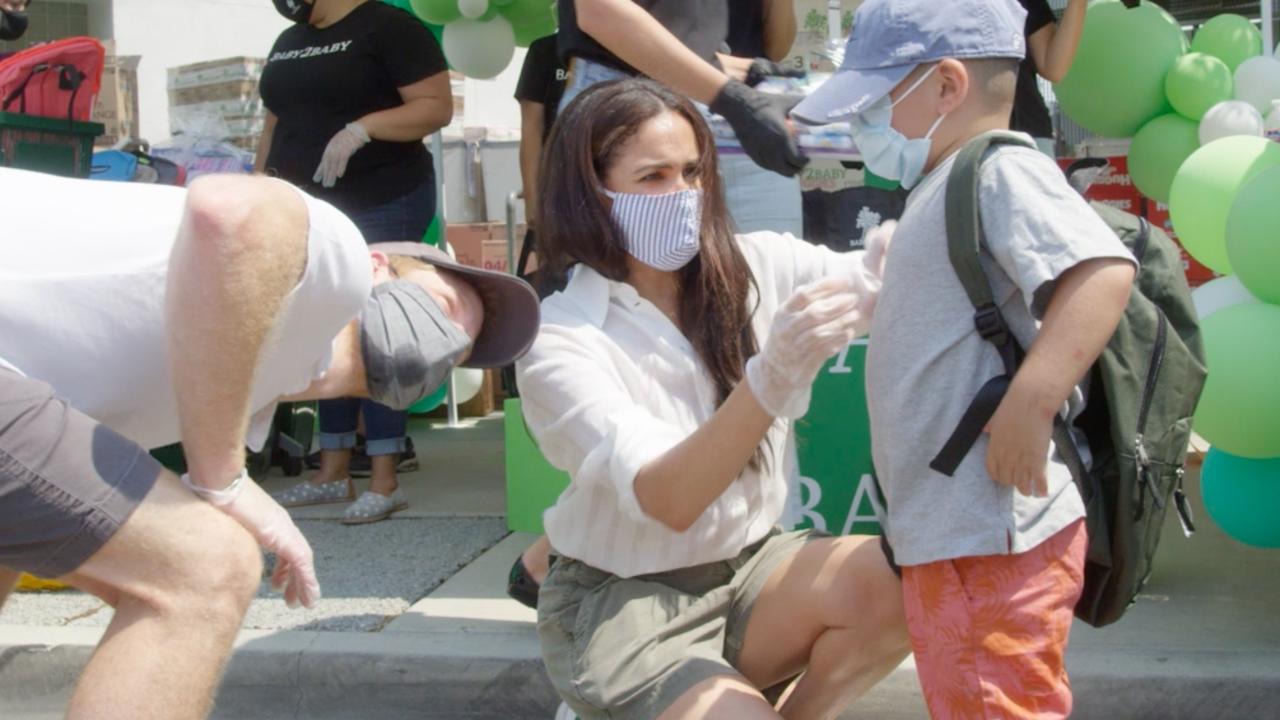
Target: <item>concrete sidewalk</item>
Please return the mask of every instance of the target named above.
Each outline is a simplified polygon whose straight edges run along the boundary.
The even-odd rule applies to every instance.
[[[541,668],[532,612],[507,599],[503,593],[507,568],[532,537],[511,534],[405,609],[387,611],[380,623],[341,630],[296,629],[283,614],[276,629],[242,631],[214,717],[241,720],[288,718],[550,718],[558,702]],[[1100,630],[1076,624],[1068,660],[1080,718],[1280,718],[1280,553],[1245,548],[1222,535],[1204,513],[1194,477],[1188,489],[1196,504],[1200,533],[1186,541],[1172,518],[1166,529],[1155,576],[1137,605],[1116,625]],[[482,525],[442,531],[447,535],[472,534],[479,545],[488,545],[493,521],[483,517],[502,505],[501,430],[493,418],[465,430],[415,427],[414,434],[424,469],[406,480],[414,505],[401,523],[442,523],[461,514]],[[75,679],[102,631],[95,627],[15,625],[11,607],[0,613],[0,718],[59,718]],[[909,660],[843,717],[903,720],[927,717]],[[46,606],[52,616],[67,609],[55,605],[89,601],[73,595],[25,595],[21,602]],[[361,573],[362,553],[353,552],[328,574]],[[425,560],[445,548],[428,543],[398,558],[410,571],[409,557]],[[312,522],[332,524],[340,506],[308,510]],[[351,542],[355,535],[326,527],[327,543]]]

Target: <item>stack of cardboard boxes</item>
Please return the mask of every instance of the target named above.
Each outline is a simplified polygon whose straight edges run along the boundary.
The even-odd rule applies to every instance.
[[[140,134],[139,123],[137,70],[141,56],[116,56],[113,41],[104,41],[106,55],[99,94],[93,109],[92,120],[105,126],[104,134],[97,138],[95,145],[99,147],[110,147],[121,141],[138,138]]]
[[[223,140],[247,150],[255,150],[263,128],[265,110],[258,92],[258,84],[265,61],[260,58],[235,57],[169,68],[168,73],[170,131],[176,135],[182,133],[208,135],[215,133]]]

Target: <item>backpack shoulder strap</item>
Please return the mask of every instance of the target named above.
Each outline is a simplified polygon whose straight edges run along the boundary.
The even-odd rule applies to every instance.
[[[945,212],[948,252],[954,270],[974,308],[974,324],[981,337],[996,346],[1003,363],[1006,374],[989,380],[979,391],[946,444],[929,465],[934,470],[950,477],[976,442],[1005,395],[1024,354],[995,302],[994,293],[980,261],[980,251],[983,241],[979,196],[981,163],[992,146],[1005,145],[1033,147],[1023,136],[1007,131],[992,131],[976,137],[960,150],[949,174],[945,202]],[[1078,481],[1084,477],[1084,466],[1065,423],[1060,416],[1055,419],[1054,440],[1060,454]]]
[[[1025,138],[1011,132],[993,131],[982,135],[972,140],[960,150],[949,174],[945,203],[946,230],[950,260],[957,275],[976,311],[982,311],[996,307],[990,283],[980,263],[980,249],[983,241],[979,193],[981,164],[989,150],[995,145],[1016,145],[1031,147]],[[979,322],[979,332],[984,329]]]

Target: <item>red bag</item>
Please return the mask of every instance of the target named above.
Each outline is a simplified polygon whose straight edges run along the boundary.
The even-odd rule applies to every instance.
[[[70,121],[89,121],[100,88],[105,56],[104,48],[98,40],[90,37],[73,37],[35,46],[16,53],[0,62],[0,111],[50,117],[65,117]]]

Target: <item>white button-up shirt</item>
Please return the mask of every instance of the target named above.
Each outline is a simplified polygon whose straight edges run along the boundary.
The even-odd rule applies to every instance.
[[[543,301],[541,331],[531,351],[517,363],[524,419],[548,462],[570,474],[571,484],[544,517],[545,529],[556,552],[625,578],[732,558],[764,536],[779,522],[799,475],[791,423],[778,420],[768,434],[767,460],[759,471],[747,468],[686,532],[676,532],[644,513],[634,492],[637,472],[692,434],[717,410],[716,388],[691,344],[662,312],[627,284],[610,281],[586,266],[578,265],[566,289]],[[827,275],[849,275],[862,252],[841,254],[787,236],[764,232],[737,237],[758,286],[753,326],[762,349],[776,312],[798,287]]]

